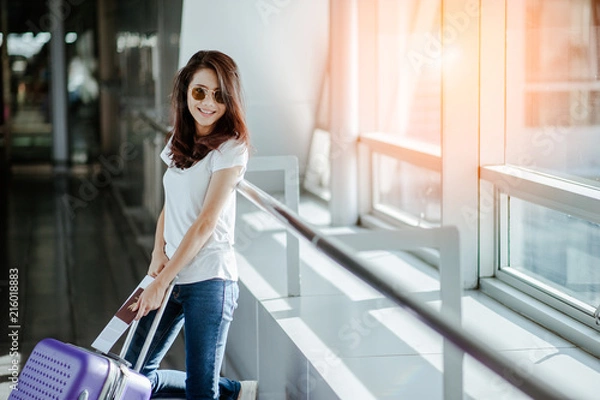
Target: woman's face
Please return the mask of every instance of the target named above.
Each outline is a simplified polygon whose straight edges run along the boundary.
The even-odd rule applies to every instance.
[[[206,68],[202,68],[194,74],[188,87],[187,96],[188,109],[195,121],[196,129],[196,133],[201,136],[209,135],[217,121],[223,116],[226,110],[226,105],[216,100],[223,99],[218,82],[217,75],[212,69]]]

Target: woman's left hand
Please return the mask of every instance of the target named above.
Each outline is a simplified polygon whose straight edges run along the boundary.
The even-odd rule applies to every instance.
[[[163,285],[158,279],[154,279],[144,290],[141,294],[137,302],[133,304],[131,310],[137,313],[135,320],[138,320],[147,315],[150,311],[158,309],[162,303],[168,285]]]

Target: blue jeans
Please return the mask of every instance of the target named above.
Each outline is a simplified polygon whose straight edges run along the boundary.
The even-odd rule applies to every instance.
[[[175,286],[148,352],[147,357],[141,372],[150,379],[152,386],[153,398],[164,397],[184,397],[188,399],[209,399],[236,400],[240,391],[240,383],[223,377],[219,375],[223,359],[228,330],[236,307],[239,291],[237,282],[214,279],[190,284],[184,284]],[[183,325],[185,334],[186,372],[170,370],[158,370],[159,364],[176,338]],[[135,366],[136,361],[156,312],[155,310],[141,319],[129,349],[125,358]]]

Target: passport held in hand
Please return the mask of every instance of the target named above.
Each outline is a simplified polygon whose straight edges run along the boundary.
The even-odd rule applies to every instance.
[[[131,310],[131,306],[136,302],[143,290],[155,279],[147,275],[138,285],[132,293],[95,340],[92,344],[93,348],[107,354],[127,329],[133,320],[137,313],[132,311]]]

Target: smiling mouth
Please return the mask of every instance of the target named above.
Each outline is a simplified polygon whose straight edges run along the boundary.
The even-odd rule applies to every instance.
[[[206,110],[201,108],[198,108],[199,111],[203,114],[207,115],[211,115],[215,114],[215,111]]]

